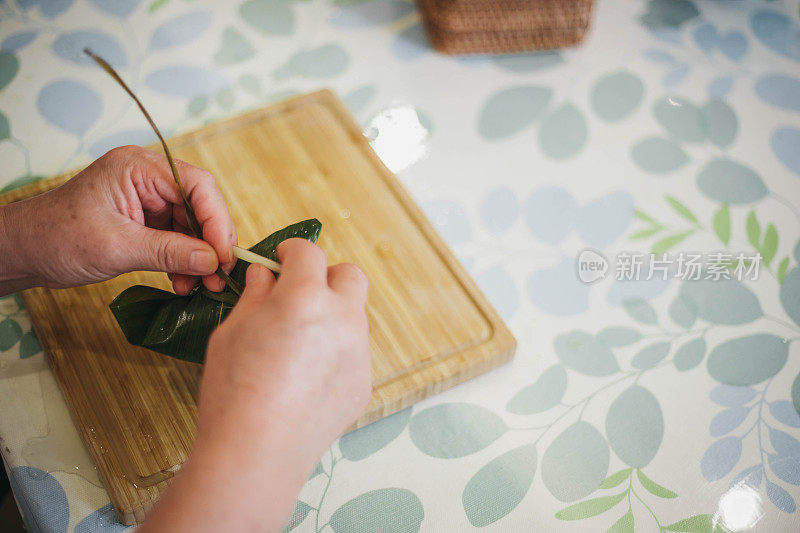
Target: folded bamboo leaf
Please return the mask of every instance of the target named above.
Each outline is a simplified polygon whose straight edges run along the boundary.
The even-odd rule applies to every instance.
[[[137,285],[125,290],[114,299],[109,306],[125,336],[131,344],[144,347],[179,359],[199,363],[204,362],[206,346],[211,333],[224,319],[237,302],[239,296],[227,285],[221,293],[213,293],[201,286],[188,295],[182,296],[152,287]],[[277,260],[276,249],[279,243],[290,238],[303,238],[316,243],[321,230],[321,223],[316,219],[310,219],[289,226],[274,233],[248,250],[273,260]],[[248,263],[239,259],[229,275],[244,287]]]

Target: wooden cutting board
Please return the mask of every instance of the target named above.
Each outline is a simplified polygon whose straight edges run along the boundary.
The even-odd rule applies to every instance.
[[[516,342],[501,319],[412,200],[372,150],[360,129],[337,98],[329,91],[320,91],[261,109],[172,139],[169,143],[176,156],[213,173],[227,201],[243,246],[250,246],[278,228],[314,216],[324,223],[319,245],[327,252],[329,263],[352,262],[361,266],[371,281],[367,308],[373,357],[374,392],[368,408],[355,427],[363,426],[506,362],[513,356]],[[127,344],[107,305],[119,292],[136,283],[170,289],[165,274],[139,273],[125,275],[104,283],[67,290],[35,289],[23,292],[24,301],[77,426],[89,450],[122,523],[140,523],[189,453],[196,423],[196,400],[202,367]],[[0,196],[0,205],[44,192],[69,179],[69,175],[34,184]]]

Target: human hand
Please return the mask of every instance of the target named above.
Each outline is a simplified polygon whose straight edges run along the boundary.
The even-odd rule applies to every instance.
[[[225,285],[214,273],[221,262],[224,269],[229,272],[235,262],[232,247],[237,241],[236,232],[221,194],[209,173],[180,161],[176,161],[185,190],[203,231],[203,240],[195,238],[189,229],[181,197],[165,157],[134,145],[111,150],[63,185],[42,195],[4,207],[3,223],[10,238],[14,240],[12,251],[16,259],[13,269],[28,280],[27,284],[61,288],[103,281],[129,271],[140,270],[162,271],[168,273],[178,294],[188,294],[201,276],[208,289],[219,291]]]
[[[326,257],[320,248],[302,239],[290,239],[280,244],[277,251],[283,270],[277,281],[267,268],[255,264],[248,267],[245,290],[234,309],[215,331],[209,342],[200,393],[197,432],[192,454],[141,531],[216,531],[223,528],[236,531],[279,531],[291,511],[296,496],[313,467],[330,443],[347,429],[364,410],[370,398],[372,386],[371,363],[365,307],[368,283],[363,273],[351,263],[326,268]]]
[[[231,313],[214,333],[209,341],[199,402],[198,439],[212,439],[211,435],[226,435],[246,429],[251,436],[280,429],[290,437],[292,454],[310,470],[331,441],[343,433],[364,410],[371,394],[371,362],[365,306],[369,282],[359,268],[351,264],[340,264],[327,269],[325,254],[318,246],[301,239],[290,239],[280,244],[277,251],[283,271],[277,281],[269,269],[253,264],[248,268],[244,293]]]

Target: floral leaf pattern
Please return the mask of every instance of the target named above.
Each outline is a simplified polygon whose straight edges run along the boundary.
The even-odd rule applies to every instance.
[[[586,49],[462,58],[440,56],[431,49],[422,23],[409,0],[248,0],[200,4],[187,0],[29,0],[3,3],[0,36],[0,190],[8,190],[69,169],[120,144],[152,141],[102,79],[93,77],[79,49],[88,44],[113,61],[173,131],[183,131],[324,85],[335,89],[369,135],[381,110],[408,105],[425,135],[418,153],[403,160],[401,179],[516,336],[520,344],[511,366],[344,436],[318,461],[285,527],[294,531],[513,529],[531,516],[542,529],[709,532],[732,526],[723,506],[711,507],[692,498],[697,486],[756,495],[762,503],[761,527],[775,531],[793,528],[799,499],[800,377],[793,361],[800,334],[800,197],[794,184],[800,174],[800,86],[797,5],[775,2],[724,9],[705,0],[647,0],[598,2],[592,30],[598,59],[588,71],[582,62]],[[587,248],[609,259],[622,249],[675,256],[688,250],[760,253],[761,275],[754,282],[655,280],[622,283],[611,266],[602,282],[587,284],[576,278],[577,255]],[[80,475],[43,472],[12,444],[8,462],[21,504],[47,531],[122,531],[105,499],[88,501]],[[44,355],[19,295],[0,299],[0,384],[46,369]],[[623,30],[635,60],[625,61],[608,45]],[[39,420],[41,405],[32,403],[17,419]],[[689,411],[697,424],[689,435],[677,422]],[[36,70],[44,53],[54,69]],[[391,152],[378,154],[392,165]]]

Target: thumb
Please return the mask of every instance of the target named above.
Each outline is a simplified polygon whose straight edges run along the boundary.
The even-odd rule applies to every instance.
[[[212,247],[204,241],[178,232],[158,230],[148,228],[138,236],[136,247],[139,252],[138,257],[138,264],[133,267],[142,270],[159,271],[179,274],[203,276],[214,273],[219,265],[218,258]]]
[[[246,284],[245,289],[241,297],[240,302],[245,301],[252,301],[259,302],[267,297],[276,283],[273,273],[267,268],[261,265],[255,264],[251,264],[248,268],[246,274]]]

